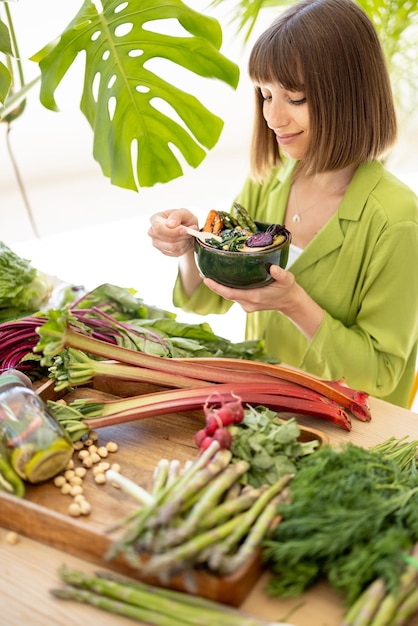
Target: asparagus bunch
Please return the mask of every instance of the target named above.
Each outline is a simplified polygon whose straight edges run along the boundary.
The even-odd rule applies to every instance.
[[[129,581],[116,576],[99,573],[94,576],[90,576],[79,571],[70,569],[64,566],[59,571],[60,579],[65,583],[64,587],[50,590],[56,598],[72,600],[91,605],[112,613],[133,619],[154,626],[281,626],[278,622],[269,622],[249,615],[241,611],[199,597],[189,596],[180,592],[151,586],[138,582]]]
[[[201,565],[218,574],[229,574],[239,569],[255,554],[257,548],[268,534],[276,515],[279,499],[286,496],[285,488],[293,476],[287,474],[271,486],[265,485],[258,488],[240,485],[240,480],[249,468],[249,462],[242,460],[231,462],[232,454],[228,449],[219,449],[219,443],[215,441],[181,472],[177,463],[171,473],[170,464],[165,461],[160,462],[154,471],[154,483],[151,491],[142,495],[126,478],[109,471],[106,475],[110,481],[117,480],[122,488],[142,500],[142,504],[134,514],[118,523],[117,527],[125,530],[112,545],[107,555],[108,560],[122,553],[126,560],[145,576],[161,576],[166,580],[178,573]]]
[[[414,548],[411,556],[404,557],[407,563],[400,577],[398,588],[394,591],[388,591],[383,579],[379,578],[372,582],[366,590],[362,593],[354,604],[348,611],[343,620],[341,626],[405,626],[408,622],[418,611],[418,543]]]

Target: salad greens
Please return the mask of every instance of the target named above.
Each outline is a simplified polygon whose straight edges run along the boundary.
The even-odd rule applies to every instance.
[[[29,260],[23,259],[0,240],[0,322],[20,318],[38,311],[47,301],[52,289],[52,284],[47,276],[32,266]]]
[[[234,459],[242,459],[250,462],[250,467],[241,480],[257,488],[265,484],[274,485],[283,475],[296,473],[299,461],[302,457],[312,454],[318,446],[318,441],[300,442],[298,439],[301,433],[299,425],[294,417],[283,422],[277,412],[262,406],[254,407],[248,406],[244,413],[244,419],[238,424],[229,426],[228,429],[232,436],[232,442],[230,448]]]
[[[80,297],[73,302],[71,308],[84,309],[92,309],[97,306],[105,313],[120,321],[138,318],[139,319],[169,318],[174,319],[177,314],[145,303],[143,299],[135,295],[135,290],[118,286],[108,283],[104,283],[90,291],[82,293]]]

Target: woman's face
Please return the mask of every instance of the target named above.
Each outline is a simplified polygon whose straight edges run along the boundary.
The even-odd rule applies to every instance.
[[[306,153],[309,141],[309,109],[304,92],[296,92],[287,90],[277,83],[271,84],[263,84],[257,85],[264,100],[263,105],[263,115],[269,128],[273,130],[282,153],[291,159],[300,160]]]

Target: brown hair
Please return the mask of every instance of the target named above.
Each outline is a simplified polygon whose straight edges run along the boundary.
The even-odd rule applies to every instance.
[[[310,114],[311,138],[307,153],[298,165],[298,172],[307,175],[328,171],[333,171],[382,157],[396,140],[397,128],[395,109],[390,82],[382,49],[374,26],[363,10],[351,0],[301,0],[284,12],[256,41],[249,58],[249,74],[256,87],[256,105],[251,154],[252,174],[261,181],[272,168],[281,164],[277,142],[273,131],[268,128],[262,113],[263,100],[257,83],[279,83],[287,90],[305,92]]]

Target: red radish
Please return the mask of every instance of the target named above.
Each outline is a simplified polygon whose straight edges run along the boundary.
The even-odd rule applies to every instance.
[[[240,398],[239,400],[232,402],[225,403],[217,412],[217,416],[221,419],[223,425],[226,426],[230,425],[234,423],[240,423],[244,416],[244,412]]]
[[[194,441],[199,448],[200,448],[203,441],[206,438],[208,433],[207,434],[206,429],[201,429],[195,433],[194,437]]]
[[[241,398],[232,393],[231,395],[237,399],[227,402],[216,392],[208,397],[203,408],[206,419],[206,427],[196,432],[194,436],[194,441],[201,451],[207,448],[214,438],[220,444],[221,448],[228,449],[232,443],[232,436],[227,427],[232,424],[242,422],[244,415],[244,410],[242,404]],[[209,406],[214,396],[219,399],[220,407]]]
[[[201,442],[200,446],[199,447],[201,452],[205,450],[210,446],[213,441],[213,437],[209,436],[206,436]]]
[[[227,449],[231,446],[232,442],[232,436],[230,432],[227,428],[223,427],[224,428],[218,428],[215,432],[213,436],[213,439],[219,442],[221,449]]]
[[[215,411],[214,411],[208,414],[207,413],[206,422],[206,426],[205,430],[208,435],[213,435],[217,429],[225,425],[226,425],[220,418],[217,412]]]
[[[206,426],[208,434],[213,434],[217,427],[227,426],[232,424],[241,422],[244,416],[244,411],[241,399],[239,396],[235,396],[236,400],[227,402],[216,392],[207,398],[207,400],[203,408],[206,418]],[[221,405],[219,408],[209,407],[209,403],[213,400],[213,396],[218,397]]]

